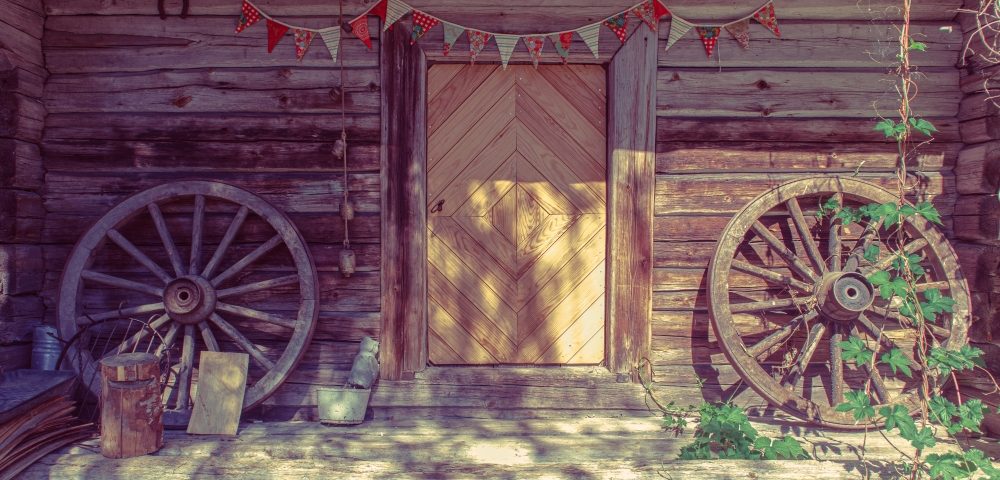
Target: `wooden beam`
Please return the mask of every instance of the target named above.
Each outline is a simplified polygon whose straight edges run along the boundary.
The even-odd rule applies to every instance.
[[[608,73],[608,155],[609,161],[608,206],[609,251],[606,353],[607,367],[621,379],[631,374],[642,359],[649,356],[651,344],[652,286],[652,226],[655,173],[657,49],[656,35],[648,29],[639,28],[610,62]]]
[[[426,208],[425,204],[426,164],[426,58],[418,46],[410,45],[408,28],[397,25],[385,34],[381,44],[382,111],[381,194],[382,207],[382,282],[381,377],[390,380],[410,377],[426,365],[427,319],[425,303],[427,294],[426,277]]]

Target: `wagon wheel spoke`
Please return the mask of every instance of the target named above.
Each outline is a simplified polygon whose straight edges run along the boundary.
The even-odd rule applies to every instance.
[[[828,242],[828,248],[827,252],[829,259],[829,266],[832,271],[842,271],[842,260],[841,229],[842,223],[840,219],[836,218],[831,218],[830,223]],[[837,202],[837,204],[843,206],[843,195],[838,192],[833,197]]]
[[[812,293],[813,286],[793,278],[770,270],[765,269],[743,261],[734,259],[732,265],[734,269],[753,275],[768,281],[777,285],[790,286],[804,293]]]
[[[162,288],[156,287],[133,281],[89,270],[84,270],[81,275],[86,280],[105,285],[141,293],[156,297],[162,297],[163,292]]]
[[[188,272],[192,274],[199,273],[203,236],[205,205],[205,196],[196,194],[194,211],[192,221],[192,235],[191,248],[188,268]]]
[[[201,321],[198,325],[200,331],[206,348],[210,351],[217,352],[221,351],[220,347],[207,321]]]
[[[786,325],[773,332],[753,345],[746,348],[746,352],[751,356],[760,359],[761,355],[767,352],[780,343],[784,341],[792,335],[796,329],[804,323],[810,321],[819,315],[814,311],[810,311],[805,314],[798,316]]]
[[[283,238],[279,235],[274,235],[273,237],[242,258],[230,267],[215,277],[211,279],[212,285],[216,287],[223,283],[234,275],[240,272],[252,263],[273,249],[278,245],[282,243]]]
[[[807,266],[791,251],[761,223],[758,221],[752,225],[753,230],[769,245],[771,249],[781,257],[789,266],[793,270],[804,278],[814,281],[818,279],[813,271]]]
[[[784,310],[795,310],[811,301],[812,297],[800,297],[798,298],[778,299],[744,303],[732,304],[729,309],[733,313],[746,313],[773,310],[777,311]]]
[[[191,378],[193,371],[195,342],[193,325],[185,325],[181,356],[180,361],[180,370],[177,377],[177,397],[176,408],[180,410],[188,410],[190,402]]]
[[[186,269],[182,263],[180,255],[169,231],[159,206],[155,203],[150,203],[147,208],[153,220],[155,227],[163,245],[166,250],[169,260],[175,272],[176,276],[180,277],[186,274]]]
[[[869,309],[870,312],[880,317],[894,320],[904,326],[908,326],[912,324],[910,319],[897,312],[882,306],[872,305]],[[937,340],[943,340],[951,337],[951,332],[946,329],[929,322],[924,322],[924,326],[932,333]]]
[[[292,284],[298,283],[299,279],[298,275],[293,274],[275,278],[229,288],[217,291],[217,296],[219,299],[246,294]]]
[[[822,322],[813,324],[794,365],[791,368],[779,381],[779,383],[788,383],[793,386],[798,382],[798,377],[804,374],[827,327]]]
[[[898,348],[903,355],[910,361],[912,371],[919,371],[921,368],[909,349],[905,348],[889,336],[881,329],[873,323],[867,315],[861,314],[858,319],[858,323],[868,334],[871,338],[876,339],[885,347],[889,349]]]
[[[167,272],[142,252],[133,244],[123,236],[116,229],[110,229],[106,234],[108,238],[112,240],[117,245],[162,281],[167,284],[172,278]]]
[[[879,262],[867,268],[862,269],[861,273],[866,276],[870,275],[873,272],[886,269],[893,262],[894,256],[890,256],[883,257]],[[927,240],[920,238],[907,243],[902,250],[907,254],[911,254],[928,246]]]
[[[259,364],[266,369],[273,369],[275,365],[266,355],[234,327],[217,314],[213,313],[210,317],[211,322],[215,324],[220,330],[228,336],[242,349],[247,353]]]
[[[296,327],[295,321],[281,316],[272,314],[249,308],[220,302],[216,306],[216,310],[228,313],[251,319],[255,319],[286,328],[293,329]]]
[[[842,355],[842,349],[839,344],[843,339],[838,326],[834,323],[832,334],[830,338],[830,348],[831,392],[831,405],[836,406],[844,402],[844,389],[845,385],[844,374],[844,365]]]
[[[815,241],[809,228],[797,199],[791,198],[785,202],[787,208],[789,212],[808,255],[815,269],[822,274],[826,272],[826,266],[818,246]]]
[[[172,347],[175,341],[180,328],[180,325],[176,323],[172,323],[163,337],[163,341],[157,348],[155,355],[158,357],[162,357],[164,353]]]
[[[167,323],[170,319],[167,314],[162,314],[155,319],[146,326],[144,326],[137,332],[130,337],[125,339],[115,350],[116,354],[130,352],[134,352],[139,343],[151,335],[151,330],[155,330]]]
[[[850,272],[857,271],[860,265],[862,259],[865,252],[873,243],[877,234],[878,229],[882,223],[881,219],[874,228],[871,225],[867,227],[865,233],[859,238],[845,263],[843,270]]]
[[[82,315],[76,318],[76,324],[80,326],[85,326],[95,322],[117,318],[123,318],[135,315],[150,314],[164,311],[164,304],[161,302],[156,302],[132,307],[110,310],[95,314]]]
[[[914,287],[916,292],[924,292],[931,289],[936,289],[941,291],[945,291],[950,289],[950,284],[946,281],[934,281],[936,282],[931,282],[916,284]]]
[[[232,242],[242,226],[249,213],[249,209],[245,206],[242,206],[234,217],[211,258],[200,275],[206,278],[211,277],[215,270],[219,265],[226,251]]]

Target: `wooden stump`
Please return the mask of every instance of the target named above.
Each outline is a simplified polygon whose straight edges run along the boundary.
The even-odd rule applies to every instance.
[[[101,406],[101,449],[104,456],[110,458],[127,458],[155,452],[163,446],[162,406],[160,397],[158,360],[154,355],[145,353],[127,353],[101,360],[102,385]]]

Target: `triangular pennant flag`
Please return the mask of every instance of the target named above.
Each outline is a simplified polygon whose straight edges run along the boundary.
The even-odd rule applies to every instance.
[[[269,19],[267,19],[268,37],[268,53],[271,53],[277,44],[288,30],[288,26]]]
[[[261,14],[258,9],[245,0],[243,1],[241,9],[241,14],[238,20],[235,32],[238,34],[261,19]]]
[[[340,35],[341,27],[332,27],[326,29],[320,30],[320,34],[331,55],[333,61],[336,62],[338,54],[340,39]]]
[[[470,46],[470,63],[474,63],[479,54],[491,37],[491,34],[486,32],[471,29],[467,30]]]
[[[523,40],[533,64],[536,68],[538,66],[545,40],[545,36],[525,36]]]
[[[356,18],[349,23],[352,31],[356,37],[363,41],[363,42],[370,51],[371,45],[370,33],[368,28],[367,15],[363,15]]]
[[[743,49],[749,49],[749,42],[750,38],[749,31],[749,19],[745,19],[740,21],[726,25],[725,28],[739,44]]]
[[[443,55],[449,55],[458,37],[465,31],[463,27],[447,22],[443,22],[444,34],[444,38]]]
[[[672,46],[675,43],[689,31],[693,28],[693,25],[685,20],[675,15],[672,15],[670,29],[666,45],[665,50],[669,50]]]
[[[716,44],[721,31],[720,27],[702,27],[700,26],[696,28],[706,51],[707,56],[711,57],[712,52]]]
[[[592,52],[595,58],[599,58],[599,35],[601,23],[594,23],[596,24],[587,25],[576,30],[576,31],[581,37]]]
[[[506,69],[510,58],[515,47],[520,37],[516,35],[496,34],[495,38],[499,51],[502,67]]]
[[[651,30],[656,31],[658,22],[661,17],[670,13],[664,5],[658,0],[648,0],[637,7],[633,8],[632,12],[648,26]]]
[[[383,23],[382,31],[386,31],[388,29],[407,13],[410,11],[406,4],[405,4],[399,0],[383,0],[386,4],[380,13],[380,17]]]
[[[752,17],[775,34],[775,36],[780,37],[780,31],[777,22],[773,2],[771,2],[761,7]]]
[[[573,31],[569,31],[567,32],[561,32],[550,35],[550,39],[554,46],[557,53],[561,58],[564,64],[568,63],[569,52],[572,42]]]
[[[432,28],[440,23],[439,19],[424,13],[418,10],[413,10],[412,17],[413,24],[411,36],[411,45],[415,43]]]
[[[365,15],[375,15],[379,17],[379,19],[385,22],[387,11],[388,0],[379,0],[379,2],[377,3],[366,12]]]
[[[619,40],[623,43],[626,41],[627,33],[627,12],[624,12],[609,18],[604,21],[603,24],[613,31]]]
[[[293,31],[297,60],[301,61],[306,53],[312,40],[316,32],[309,30],[295,28]]]

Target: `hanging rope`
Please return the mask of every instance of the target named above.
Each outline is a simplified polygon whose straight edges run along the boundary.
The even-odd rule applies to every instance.
[[[340,214],[344,223],[344,229],[343,248],[340,254],[340,269],[343,276],[350,277],[355,271],[355,256],[350,246],[349,222],[354,216],[353,206],[350,202],[348,183],[347,154],[346,111],[346,84],[344,59],[341,55],[339,68],[340,84],[340,95],[341,131],[340,138],[335,142],[334,155],[340,155],[342,160],[342,181],[343,197],[340,209]],[[339,0],[339,24],[344,25],[343,8],[343,0]]]

